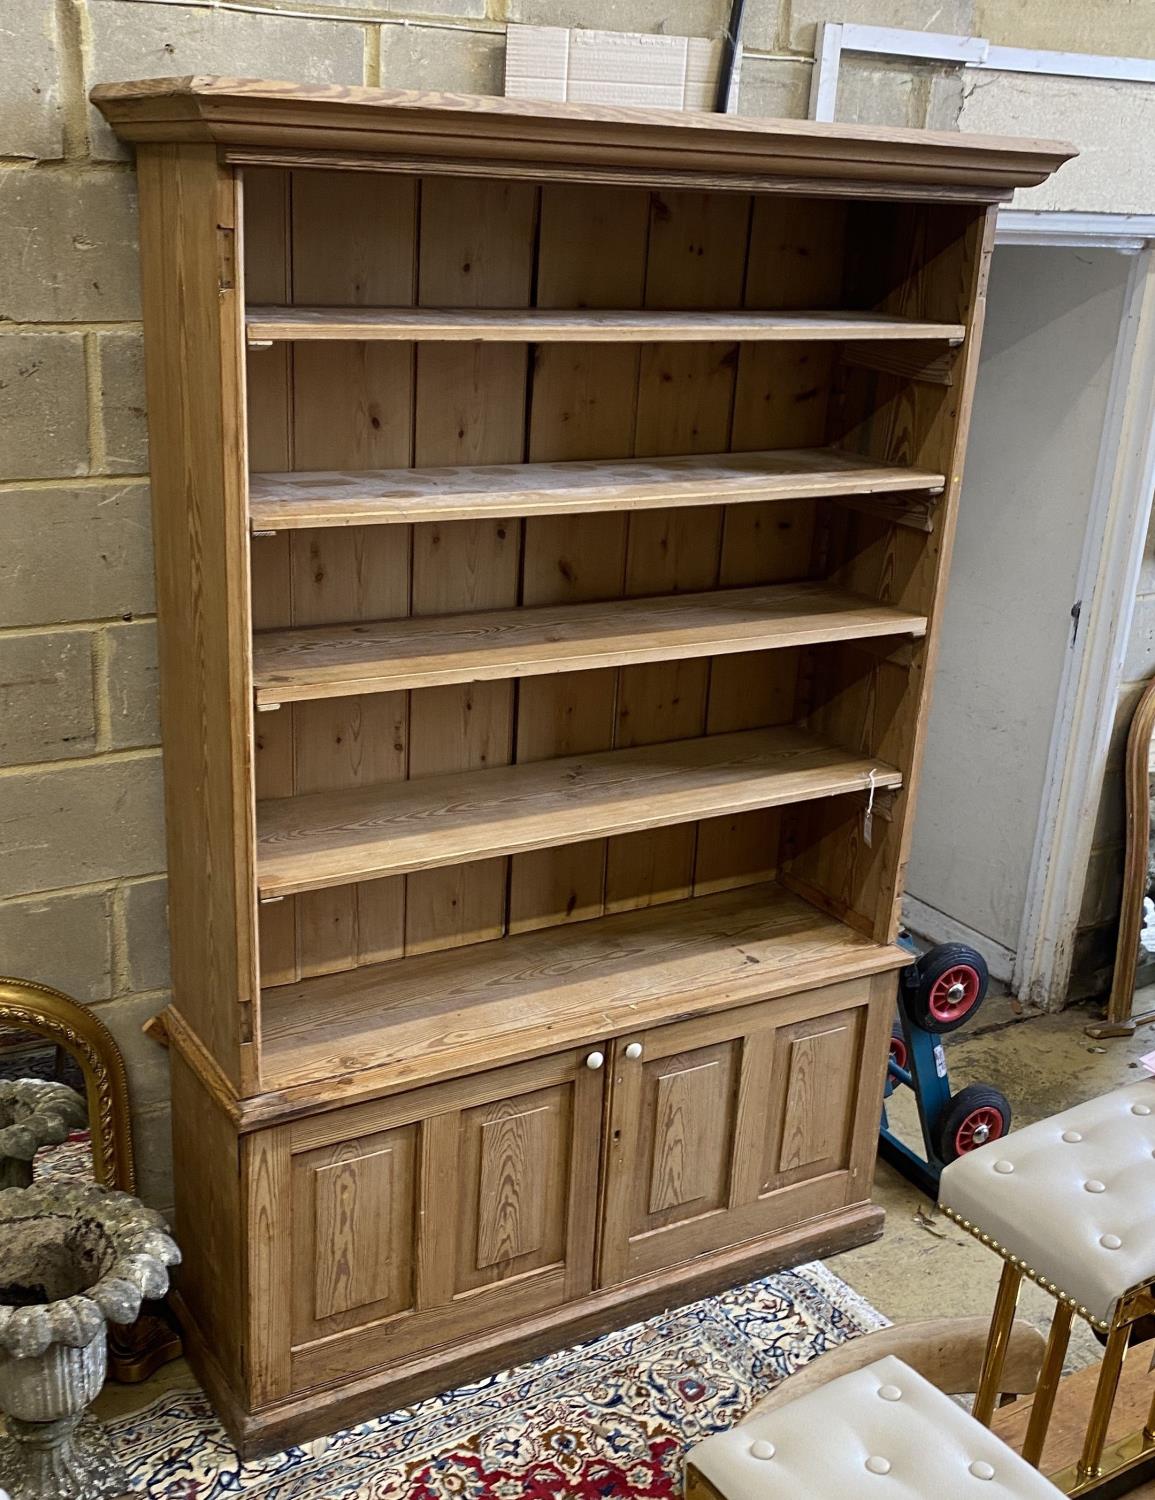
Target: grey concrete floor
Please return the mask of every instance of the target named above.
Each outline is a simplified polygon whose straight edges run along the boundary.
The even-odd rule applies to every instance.
[[[945,1038],[952,1090],[981,1081],[1001,1089],[1011,1102],[1014,1126],[1029,1124],[1140,1077],[1138,1058],[1155,1049],[1155,1025],[1142,1026],[1132,1038],[1094,1042],[1084,1034],[1093,1015],[1079,1006],[1057,1014],[1023,1015],[1017,1003],[998,994],[988,999],[973,1028],[965,1028]],[[879,1163],[874,1197],[888,1212],[882,1239],[829,1260],[830,1267],[894,1322],[953,1315],[990,1314],[1003,1262],[997,1256],[937,1212],[929,1200],[884,1163]],[[900,1088],[890,1100],[892,1126],[911,1144],[921,1143],[912,1094]],[[1034,1285],[1024,1283],[1019,1312],[1042,1328],[1048,1327],[1054,1301]],[[1100,1348],[1087,1326],[1076,1320],[1068,1366],[1074,1369],[1099,1356]]]
[[[1078,1007],[1056,1015],[1024,1016],[1015,1002],[997,994],[989,998],[974,1028],[964,1029],[946,1039],[952,1087],[956,1090],[971,1082],[990,1082],[1009,1096],[1017,1125],[1029,1123],[1126,1083],[1137,1076],[1138,1058],[1155,1048],[1155,1024],[1142,1027],[1133,1038],[1095,1043],[1083,1033],[1092,1016]],[[1000,1259],[937,1213],[929,1200],[883,1163],[879,1164],[874,1198],[888,1211],[885,1231],[881,1240],[829,1260],[830,1267],[894,1322],[953,1315],[990,1314],[1001,1269]],[[139,1386],[107,1386],[98,1403],[97,1412],[107,1419],[136,1409],[170,1389],[193,1385],[191,1373],[182,1359]],[[901,1089],[891,1099],[892,1124],[912,1143],[919,1138],[913,1096]],[[1024,1288],[1020,1312],[1043,1328],[1048,1325],[1054,1301],[1029,1283]],[[1076,1323],[1068,1366],[1075,1368],[1099,1356],[1099,1347],[1085,1325]]]

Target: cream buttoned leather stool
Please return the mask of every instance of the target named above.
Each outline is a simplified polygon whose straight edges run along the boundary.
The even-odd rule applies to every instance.
[[[864,1495],[896,1500],[1057,1500],[1062,1493],[949,1397],[974,1390],[988,1334],[984,1318],[958,1318],[888,1327],[852,1340],[816,1358],[772,1389],[739,1426],[706,1440],[688,1452],[685,1471],[686,1500],[857,1500]],[[1002,1378],[1007,1393],[1024,1394],[1035,1390],[1045,1347],[1041,1333],[1022,1322],[1011,1328]]]
[[[877,1495],[878,1500],[1039,1500],[1058,1500],[1062,1493],[948,1396],[901,1360],[890,1356],[833,1379],[790,1403],[753,1415],[736,1428],[705,1440],[688,1454],[685,1494],[691,1500],[845,1500]]]
[[[1056,1297],[1056,1309],[1023,1453],[1031,1463],[1039,1463],[1063,1366],[1073,1317],[1078,1315],[1107,1336],[1101,1370],[1079,1464],[1052,1477],[1065,1494],[1086,1495],[1104,1482],[1155,1468],[1155,1401],[1144,1430],[1105,1451],[1108,1425],[1133,1324],[1155,1311],[1155,1080],[1147,1079],[1017,1131],[966,1155],[944,1168],[938,1201],[943,1212],[1005,1260],[973,1413],[989,1425],[999,1391],[1005,1348],[1024,1275]]]

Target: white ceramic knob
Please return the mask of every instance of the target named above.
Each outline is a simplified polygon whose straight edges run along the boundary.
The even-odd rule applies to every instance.
[[[604,1064],[605,1059],[603,1053],[599,1051],[593,1051],[586,1057],[586,1066],[592,1070],[600,1070]]]
[[[643,1050],[642,1044],[638,1042],[632,1042],[625,1047],[625,1057],[630,1060],[637,1060],[642,1056]]]

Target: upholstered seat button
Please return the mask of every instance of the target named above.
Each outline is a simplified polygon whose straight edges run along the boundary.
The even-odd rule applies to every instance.
[[[1118,1250],[1122,1247],[1122,1242],[1120,1238],[1113,1234],[1104,1234],[1100,1240],[1100,1245],[1107,1250]]]
[[[1137,1103],[1132,1105],[1132,1114],[1143,1117],[1150,1116],[1152,1112],[1151,1106],[1143,1103]]]
[[[1084,1182],[1084,1188],[1088,1193],[1097,1194],[1105,1192],[1106,1190],[1105,1184],[1098,1180],[1092,1179]]]
[[[891,1464],[885,1457],[874,1455],[867,1458],[865,1466],[868,1472],[878,1475],[885,1475],[889,1473],[891,1468]]]
[[[994,1163],[994,1172],[1002,1174],[1010,1174],[1014,1172],[1014,1166],[1012,1162],[1003,1159]]]
[[[878,1394],[881,1399],[890,1402],[896,1402],[900,1400],[902,1395],[901,1388],[890,1384],[879,1387]]]
[[[969,1471],[972,1476],[978,1479],[988,1481],[993,1479],[995,1475],[995,1470],[988,1462],[977,1460],[969,1466]]]
[[[776,1450],[774,1444],[764,1439],[758,1439],[751,1444],[749,1451],[753,1458],[761,1460],[769,1460],[774,1457]]]

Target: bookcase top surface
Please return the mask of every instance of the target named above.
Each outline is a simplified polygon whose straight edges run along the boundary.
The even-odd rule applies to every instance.
[[[904,188],[912,195],[997,202],[1018,188],[1040,184],[1076,151],[1062,142],[641,108],[561,104],[483,96],[333,85],[315,86],[256,79],[192,76],[99,84],[90,95],[122,139],[137,143],[209,143],[240,160],[313,152],[412,159],[415,171],[427,160],[500,175],[567,176],[582,170],[593,180],[673,180],[707,174],[721,187],[813,182],[816,190],[859,185],[864,194]]]

